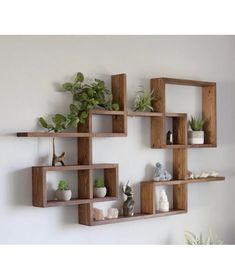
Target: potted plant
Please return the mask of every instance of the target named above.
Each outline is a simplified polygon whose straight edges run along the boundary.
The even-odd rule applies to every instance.
[[[192,131],[189,131],[188,134],[188,140],[189,144],[204,144],[204,132],[203,130],[204,120],[191,116],[191,121],[190,119],[189,124],[190,126]]]
[[[151,105],[151,101],[153,100],[153,91],[151,92],[146,90],[143,90],[139,91],[135,99],[134,106],[134,111],[145,112],[149,111],[149,112],[153,111],[153,109]]]
[[[107,190],[107,189],[104,184],[104,180],[99,178],[95,180],[94,192],[93,190],[94,197],[98,198],[102,198],[106,196]]]
[[[58,182],[58,187],[56,191],[56,196],[58,200],[68,201],[70,200],[72,196],[72,192],[69,188],[67,181],[63,180],[60,180],[59,184]]]

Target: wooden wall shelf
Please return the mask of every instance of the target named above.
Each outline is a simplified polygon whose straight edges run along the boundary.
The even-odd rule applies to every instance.
[[[77,138],[77,154],[78,158],[77,165],[55,166],[32,166],[33,205],[37,207],[70,206],[78,205],[79,224],[93,226],[152,218],[168,216],[187,213],[188,194],[187,189],[188,184],[215,181],[224,181],[225,177],[214,177],[194,179],[187,179],[188,168],[187,163],[187,153],[189,148],[207,148],[216,147],[216,82],[211,82],[166,78],[159,78],[151,79],[151,88],[154,92],[154,97],[158,100],[153,100],[152,104],[153,108],[153,112],[139,112],[127,111],[126,84],[126,74],[120,74],[111,76],[112,82],[112,88],[113,100],[118,103],[120,107],[120,111],[111,111],[100,109],[95,109],[90,112],[85,124],[79,124],[76,132],[49,133],[47,132],[21,132],[17,133],[17,137],[73,138]],[[93,164],[92,157],[92,138],[97,137],[123,137],[127,136],[127,116],[132,117],[149,117],[151,121],[151,147],[157,149],[173,149],[173,180],[165,182],[147,181],[141,182],[141,190],[140,194],[141,208],[141,213],[137,213],[132,217],[124,217],[120,215],[117,219],[107,219],[100,221],[93,220],[93,204],[97,203],[117,200],[119,183],[118,176],[118,164],[107,163]],[[195,86],[202,88],[202,116],[206,121],[204,128],[205,136],[205,144],[199,145],[189,145],[187,141],[187,113],[170,113],[165,111],[165,90],[167,84]],[[77,171],[77,184],[78,194],[77,198],[73,198],[69,201],[48,200],[47,195],[47,187],[46,174],[51,171]],[[156,210],[156,202],[155,189],[162,185],[172,186],[173,190],[173,208],[168,212],[160,212]],[[93,198],[93,176],[94,170],[104,170],[104,178],[107,189],[107,196],[104,198]],[[92,116],[112,116],[112,131],[107,133],[103,132],[94,133],[92,130]],[[172,125],[174,136],[172,145],[166,144],[166,120],[172,120]]]

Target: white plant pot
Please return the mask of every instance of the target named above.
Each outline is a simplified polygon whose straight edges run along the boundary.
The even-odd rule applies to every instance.
[[[204,144],[204,131],[188,131],[188,143],[191,144]]]
[[[56,190],[56,196],[58,200],[69,201],[71,199],[72,195],[72,191],[70,190]]]
[[[107,191],[106,187],[102,187],[98,188],[94,187],[93,192],[94,197],[98,198],[102,198],[106,196]]]

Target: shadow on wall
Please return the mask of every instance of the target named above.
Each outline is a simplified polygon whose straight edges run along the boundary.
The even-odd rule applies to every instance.
[[[9,197],[9,201],[11,205],[20,206],[18,205],[25,206],[32,206],[32,172],[31,168],[26,168],[24,169],[20,169],[8,174],[8,178],[9,180],[7,186]]]

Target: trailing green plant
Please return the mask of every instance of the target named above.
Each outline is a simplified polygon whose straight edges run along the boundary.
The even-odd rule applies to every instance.
[[[100,188],[105,187],[104,182],[104,180],[100,178],[97,178],[95,181],[95,186],[96,188]]]
[[[57,190],[69,190],[68,182],[64,180],[60,180],[58,184],[58,186]]]
[[[208,238],[203,239],[202,232],[198,238],[196,235],[189,231],[185,231],[184,236],[185,236],[185,240],[186,244],[191,245],[218,245],[222,244],[222,241],[218,239],[219,238],[210,231],[207,237]]]
[[[151,101],[153,100],[153,91],[142,90],[137,92],[138,93],[135,99],[134,106],[134,111],[138,111],[142,112],[147,111],[153,111],[153,109],[151,105]]]
[[[69,107],[69,111],[67,115],[57,114],[52,117],[52,122],[48,122],[42,117],[39,118],[39,122],[41,126],[45,128],[49,131],[59,132],[63,131],[68,128],[73,127],[77,127],[77,123],[84,123],[87,117],[88,117],[89,111],[97,107],[106,109],[107,110],[119,110],[119,106],[117,103],[113,103],[113,99],[112,92],[105,86],[105,82],[96,78],[91,84],[84,83],[84,76],[80,71],[76,76],[73,82],[67,82],[62,85],[63,91],[67,91],[71,93],[72,97],[72,102]]]
[[[203,130],[203,126],[205,121],[202,119],[191,116],[191,118],[189,122],[190,128],[191,126],[192,131],[201,131]]]

